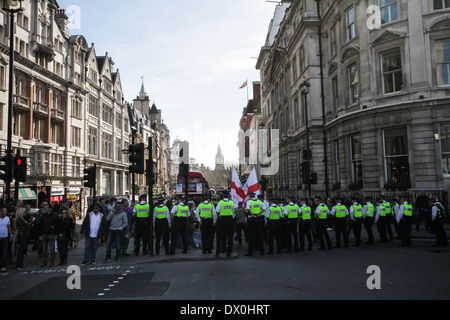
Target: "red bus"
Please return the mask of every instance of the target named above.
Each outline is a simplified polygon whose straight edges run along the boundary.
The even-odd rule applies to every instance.
[[[188,197],[191,199],[197,199],[201,200],[204,196],[209,195],[209,187],[208,183],[201,172],[193,171],[189,171],[188,180]],[[176,196],[185,196],[185,184],[184,177],[177,174],[177,181]]]

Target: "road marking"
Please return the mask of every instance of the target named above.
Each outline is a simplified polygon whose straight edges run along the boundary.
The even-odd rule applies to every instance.
[[[96,295],[100,296],[104,296],[105,294],[105,292],[110,291],[110,289],[114,287],[121,282],[119,281],[124,279],[124,276],[126,276],[132,271],[130,270],[125,270],[125,273],[124,273],[111,283],[107,285],[109,286],[103,289],[104,292],[101,292]],[[134,266],[130,266],[129,269],[134,269]]]

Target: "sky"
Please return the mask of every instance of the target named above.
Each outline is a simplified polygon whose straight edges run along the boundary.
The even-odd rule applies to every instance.
[[[240,119],[248,97],[252,97],[252,82],[260,80],[259,72],[255,67],[257,58],[266,38],[269,25],[277,3],[261,0],[136,0],[132,1],[104,0],[57,0],[60,8],[64,9],[71,20],[69,34],[82,34],[90,45],[94,42],[96,54],[100,56],[108,52],[120,74],[125,101],[131,102],[138,95],[142,81],[150,99],[162,113],[162,118],[170,131],[171,144],[175,138],[190,141],[190,157],[214,169],[216,150],[220,144],[225,162],[238,162],[239,154],[237,144]],[[238,89],[247,79],[249,84],[246,88]]]

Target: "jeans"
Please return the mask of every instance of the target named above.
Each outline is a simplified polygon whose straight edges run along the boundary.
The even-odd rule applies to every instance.
[[[99,239],[97,238],[86,237],[85,240],[85,246],[83,262],[88,262],[90,259],[91,263],[96,262],[96,255],[99,244]]]
[[[8,250],[9,238],[7,237],[3,238],[0,238],[0,268],[6,268],[7,260],[7,254]]]
[[[43,258],[43,266],[46,266],[48,261],[49,255],[50,257],[50,266],[54,266],[55,254],[55,243],[56,235],[54,234],[44,234],[40,237],[42,238]]]
[[[113,243],[117,244],[116,245],[116,259],[120,257],[121,251],[121,242],[122,230],[115,230],[109,229],[108,232],[106,247],[107,250],[106,255],[106,259],[110,259],[111,257],[111,251]]]
[[[28,235],[25,233],[18,233],[17,238],[17,240],[19,247],[16,260],[16,268],[23,268],[24,266],[24,256],[27,250],[28,240]]]

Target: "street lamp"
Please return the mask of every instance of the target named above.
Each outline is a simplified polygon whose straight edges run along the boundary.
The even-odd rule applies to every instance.
[[[299,87],[304,98],[305,121],[306,139],[306,152],[304,152],[304,157],[306,161],[301,164],[306,166],[306,168],[302,168],[302,172],[306,172],[302,176],[303,180],[306,180],[307,184],[308,192],[308,196],[310,196],[311,190],[311,184],[309,175],[310,169],[310,163],[311,155],[309,139],[309,132],[308,115],[307,96],[309,92],[310,83],[306,81],[302,81]]]
[[[14,15],[18,12],[22,11],[22,0],[4,0],[3,7],[3,11],[9,12],[10,16],[10,20],[9,35],[10,39],[9,52],[9,81],[8,104],[8,127],[7,136],[6,163],[7,177],[5,183],[6,203],[10,202],[10,193],[12,178],[12,120],[13,116],[12,112],[13,106],[13,86],[14,64]],[[16,194],[19,190],[15,190]]]

